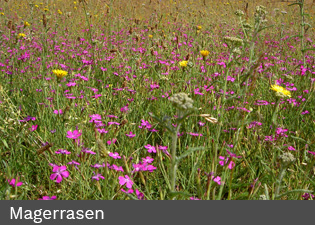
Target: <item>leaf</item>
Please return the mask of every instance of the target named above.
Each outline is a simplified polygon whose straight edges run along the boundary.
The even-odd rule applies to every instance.
[[[266,29],[274,26],[275,25],[269,25],[271,26],[267,26],[262,28],[257,31],[260,32]]]
[[[287,195],[291,193],[297,193],[301,192],[306,193],[311,193],[314,191],[303,189],[297,189],[289,191],[288,191],[280,195],[275,196],[275,199],[277,199]]]
[[[130,199],[135,200],[140,200],[134,196],[130,194],[126,193],[126,194]]]
[[[172,133],[174,132],[174,130],[168,126],[166,125],[165,125],[164,121],[166,120],[163,121],[159,118],[154,115],[154,114],[150,112],[148,113],[149,115],[150,116],[159,122],[161,126],[165,127],[167,129]]]
[[[303,4],[300,2],[296,2],[291,4],[290,4],[287,6],[299,5],[301,6]]]
[[[309,48],[307,49],[303,49],[301,50],[303,53],[307,51],[315,51],[315,48]]]
[[[270,200],[269,195],[269,193],[268,188],[266,184],[264,184],[265,195],[267,200]]]
[[[299,35],[293,35],[289,37],[288,40],[293,39],[291,38],[297,37],[301,38],[303,36]]]
[[[192,153],[196,151],[203,150],[204,150],[204,147],[193,147],[195,148],[190,148],[178,157],[177,156],[176,163],[179,163],[182,159],[186,157]]]
[[[8,144],[7,144],[6,140],[3,140],[1,139],[6,148],[9,148]]]
[[[300,140],[300,141],[308,143],[309,142],[301,138],[291,135],[289,136],[293,138],[293,139]]]
[[[193,195],[187,192],[169,192],[168,194],[170,198],[173,198],[179,196],[187,197],[191,197]]]
[[[302,16],[306,16],[310,17],[310,14],[306,13],[303,13]]]

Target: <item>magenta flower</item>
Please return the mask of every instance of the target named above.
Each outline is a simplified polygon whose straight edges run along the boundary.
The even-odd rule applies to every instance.
[[[97,114],[92,114],[94,115],[90,115],[91,119],[89,122],[92,123],[93,122],[97,122],[95,123],[100,122],[101,122],[102,118],[101,119],[101,115]]]
[[[109,155],[111,157],[115,159],[119,159],[122,157],[118,155],[120,154],[116,152],[115,153],[110,152]]]
[[[53,113],[56,114],[62,114],[62,112],[63,114],[62,109],[58,109],[60,110],[54,110]]]
[[[83,146],[83,150],[82,148],[81,152],[93,155],[94,155],[97,154],[88,148],[84,148]]]
[[[99,174],[92,176],[92,180],[96,180],[99,181],[101,179],[105,179],[104,176],[100,175],[102,174]]]
[[[82,135],[83,134],[78,132],[80,131],[76,130],[72,131],[74,132],[70,131],[67,131],[67,135],[68,133],[67,137],[71,139],[76,139]]]
[[[69,176],[69,172],[66,169],[68,168],[65,166],[55,166],[53,169],[54,174],[51,174],[50,178],[51,180],[55,180],[56,179],[55,183],[60,183],[62,181],[63,177],[67,178]]]
[[[199,198],[195,197],[190,197],[190,200],[201,200]]]
[[[65,149],[58,149],[58,150],[54,152],[57,154],[71,154],[71,152],[70,152]]]
[[[121,189],[121,191],[128,194],[132,194],[134,192],[133,189],[128,189],[127,191],[123,189]]]
[[[73,160],[72,161],[67,163],[67,164],[74,165],[79,165],[81,164]]]
[[[113,140],[108,140],[107,143],[109,145],[113,144],[118,140],[116,139],[111,139]]]
[[[293,147],[291,146],[290,146],[289,145],[288,150],[293,151],[297,150]]]
[[[151,163],[155,160],[149,156],[145,157],[147,158],[142,158],[142,162],[145,164],[146,163]]]
[[[121,112],[126,113],[128,112],[129,108],[128,109],[128,104],[124,106],[120,109]]]
[[[142,168],[143,171],[146,171],[153,172],[153,170],[156,170],[156,167],[152,166],[154,165],[144,164]]]
[[[32,127],[30,129],[32,132],[36,130],[38,127],[38,125],[32,125]]]
[[[221,177],[218,176],[214,178],[213,181],[215,182],[219,185],[221,185]]]
[[[97,169],[101,167],[102,167],[106,166],[102,164],[94,164],[96,165],[91,165],[91,167],[97,168]]]
[[[154,152],[152,153],[156,153],[156,148],[155,147],[148,144],[148,145],[143,146],[147,149],[148,149],[149,154],[150,153]]]
[[[169,146],[160,146],[158,147],[160,151],[161,149],[166,155],[170,156],[169,152],[167,151],[168,147]]]
[[[129,177],[128,175],[125,175],[125,177],[121,176],[119,176],[119,184],[121,185],[125,185],[126,183],[126,187],[129,189],[131,189],[133,184],[133,182]]]
[[[55,200],[58,198],[55,196],[50,196],[52,197],[46,196],[44,196],[41,198],[37,200]]]
[[[11,185],[13,187],[17,187],[23,185],[23,182],[18,182],[18,178],[17,180],[14,179],[10,180],[12,181],[8,180],[10,186]]]
[[[97,128],[97,130],[100,134],[104,133],[108,133],[108,131],[103,128]]]
[[[135,191],[138,199],[141,200],[145,200],[145,197],[143,193],[141,193],[137,188]]]
[[[310,198],[314,199],[315,196],[312,194],[306,193],[305,192],[302,196],[304,200],[308,200]]]
[[[140,164],[133,164],[134,170],[133,169],[132,173],[140,171],[142,171],[143,167],[143,165],[139,163]]]
[[[125,172],[124,171],[123,169],[122,166],[119,166],[118,168],[118,166],[114,164],[110,167],[113,169],[117,171]]]
[[[130,130],[129,134],[124,134],[130,138],[132,138],[136,136],[137,135],[133,134]]]

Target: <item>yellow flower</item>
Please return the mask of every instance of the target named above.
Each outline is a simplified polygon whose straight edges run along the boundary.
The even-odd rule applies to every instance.
[[[153,38],[153,35],[149,34],[151,35],[148,35],[149,38]]]
[[[20,33],[19,32],[18,37],[24,37],[27,36],[23,33]]]
[[[209,55],[210,52],[207,50],[203,50],[201,51],[200,52],[200,53],[204,58]]]
[[[197,26],[197,30],[201,30],[202,28],[202,26]]]
[[[38,8],[40,6],[36,5],[34,6]]]
[[[0,12],[0,15],[4,15],[4,13],[2,12]]]
[[[277,85],[271,85],[271,90],[275,91],[280,97],[283,97],[287,96],[291,98],[291,95],[290,91],[289,91],[281,86]]]
[[[72,3],[76,4],[78,2],[75,1]]]
[[[26,20],[24,23],[24,27],[26,27],[30,26],[30,22],[29,24]]]
[[[179,65],[182,67],[187,67],[188,61],[182,61],[178,63],[180,64]]]
[[[58,10],[58,14],[62,15],[60,14],[62,14],[61,10]]]
[[[44,11],[49,11],[49,9],[48,8],[44,8]]]
[[[51,71],[57,76],[57,78],[61,79],[62,78],[68,74],[68,72],[63,70],[57,70],[59,69]]]

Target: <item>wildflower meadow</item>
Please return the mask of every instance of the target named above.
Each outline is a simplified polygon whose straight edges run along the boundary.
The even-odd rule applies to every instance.
[[[255,0],[251,1],[223,0],[70,0],[0,0],[0,199],[13,200],[260,200],[313,200],[315,186],[315,4],[314,0]]]

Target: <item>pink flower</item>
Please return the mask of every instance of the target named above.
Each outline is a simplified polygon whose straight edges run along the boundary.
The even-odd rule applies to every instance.
[[[135,191],[138,199],[141,200],[145,200],[145,197],[143,193],[141,193],[137,188]]]
[[[120,154],[116,152],[115,153],[110,152],[109,155],[111,157],[115,159],[119,159],[122,157],[118,155]]]
[[[149,154],[150,153],[154,152],[152,153],[156,153],[156,151],[155,147],[148,144],[148,145],[143,146],[147,149],[148,149]]]
[[[122,166],[119,166],[118,168],[118,166],[114,164],[110,167],[113,169],[117,171],[125,172],[124,171],[123,169]]]
[[[121,176],[119,176],[119,184],[121,185],[125,185],[126,183],[126,187],[130,189],[132,188],[133,182],[129,177],[128,175],[125,175],[125,177]]]
[[[71,139],[76,139],[82,135],[83,134],[78,132],[80,131],[77,130],[72,131],[74,132],[68,131],[67,132],[68,135],[66,136]]]
[[[126,191],[123,189],[121,189],[121,191],[128,194],[132,194],[134,192],[133,189],[129,189]]]
[[[221,177],[218,176],[214,178],[213,181],[215,182],[219,185],[221,185]]]
[[[100,134],[104,133],[108,133],[108,131],[103,128],[99,129],[101,128],[97,128],[97,130]]]
[[[291,146],[290,146],[289,145],[288,150],[293,151],[297,150],[293,147]]]
[[[50,196],[52,197],[46,196],[44,196],[41,198],[37,200],[54,200],[58,198],[55,196]]]
[[[60,183],[62,181],[63,177],[67,178],[69,176],[69,172],[65,170],[68,168],[65,166],[55,166],[53,169],[54,174],[51,174],[50,178],[51,180],[55,180],[56,179],[55,183]]]
[[[71,152],[70,152],[65,149],[58,149],[58,150],[54,152],[57,154],[71,154]]]
[[[129,134],[124,134],[130,138],[132,138],[136,136],[137,135],[133,134],[130,130]]]
[[[58,109],[60,110],[54,110],[53,113],[56,114],[62,114],[62,112],[63,114],[62,109]]]
[[[104,176],[100,175],[102,174],[99,174],[92,176],[92,180],[96,180],[99,181],[101,179],[105,179]]]
[[[128,112],[129,108],[128,109],[128,104],[124,106],[120,109],[121,112],[126,113]]]
[[[142,158],[142,162],[145,164],[146,163],[151,163],[155,160],[149,156],[145,157],[147,158]]]
[[[32,132],[36,130],[38,126],[39,125],[32,125],[32,127],[30,129]]]
[[[161,149],[166,155],[170,156],[169,152],[167,151],[168,147],[169,146],[161,146],[161,145],[158,147],[160,151]]]
[[[195,197],[190,197],[190,200],[201,200],[199,198]]]
[[[24,183],[22,182],[18,182],[18,178],[17,180],[14,179],[10,180],[12,181],[8,180],[10,186],[11,185],[13,187],[17,187],[22,185]]]
[[[117,139],[114,139],[107,141],[107,144],[110,145],[115,143]]]

